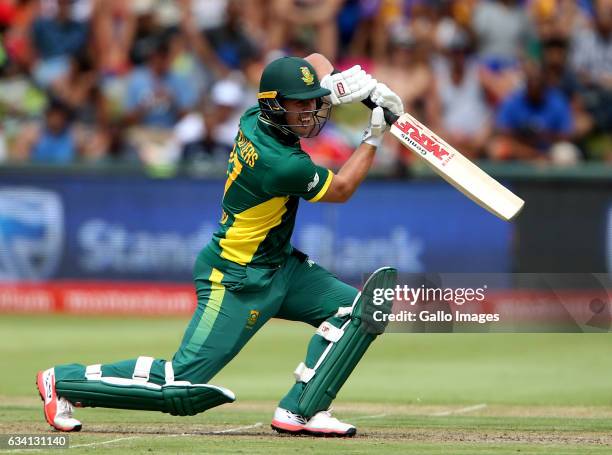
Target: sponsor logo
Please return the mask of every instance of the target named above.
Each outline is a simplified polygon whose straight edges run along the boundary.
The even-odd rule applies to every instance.
[[[50,402],[53,396],[53,375],[50,373],[46,374],[44,374],[44,382],[45,396],[46,394],[45,401],[46,403]]]
[[[305,84],[310,86],[314,84],[314,76],[311,72],[309,68],[305,66],[301,66],[300,69],[302,74],[302,78],[301,78]]]
[[[421,154],[425,156],[430,152],[436,158],[444,164],[446,164],[453,156],[434,138],[424,133],[423,130],[407,120],[404,120],[396,123],[396,126],[404,133],[403,136],[409,143],[419,150]]]
[[[158,275],[167,277],[169,273],[180,276],[190,273],[198,253],[213,235],[216,226],[211,223],[204,223],[195,231],[188,233],[181,233],[174,231],[156,231],[152,229],[132,229],[126,224],[116,223],[103,219],[89,219],[79,226],[77,234],[80,273],[105,275],[109,273],[121,274],[121,278],[136,274]]]
[[[409,272],[421,272],[425,270],[424,256],[425,250],[425,238],[410,231],[402,225],[389,226],[389,232],[378,236],[346,235],[339,235],[334,228],[321,224],[306,224],[296,231],[295,240],[296,247],[309,252],[309,256],[316,259],[316,263],[339,276],[354,277],[378,268],[387,263],[391,263],[399,269]]]
[[[308,183],[307,188],[307,192],[311,191],[319,182],[319,176],[316,172],[312,181]]]
[[[30,187],[8,188],[0,188],[0,281],[17,280],[15,279],[41,280],[49,278],[54,274],[61,258],[63,239],[63,209],[61,200],[57,194],[50,191]]]
[[[345,95],[346,93],[344,86],[342,82],[338,82],[336,86],[338,94],[341,96]]]
[[[260,312],[256,310],[251,310],[250,313],[246,326],[247,328],[251,328],[254,327],[258,319]]]

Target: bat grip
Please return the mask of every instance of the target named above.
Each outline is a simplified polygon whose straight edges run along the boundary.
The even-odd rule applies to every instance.
[[[400,118],[388,109],[383,107],[385,122],[390,126],[396,122]],[[361,101],[365,106],[372,110],[378,106],[369,98],[369,97]],[[340,73],[340,71],[334,68],[331,74],[336,74]]]
[[[385,120],[388,125],[391,125],[395,123],[399,118],[399,117],[388,109],[383,107],[384,115]],[[361,101],[366,107],[367,107],[372,110],[378,106],[369,98],[367,98]]]

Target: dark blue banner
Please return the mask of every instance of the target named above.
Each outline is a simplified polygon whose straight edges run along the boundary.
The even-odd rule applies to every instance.
[[[208,241],[221,215],[220,202],[224,181],[185,179],[154,180],[139,176],[113,176],[12,174],[1,176],[0,186],[0,280],[25,279],[101,279],[189,281],[194,257]],[[293,244],[342,278],[358,282],[362,275],[384,265],[393,265],[403,272],[506,272],[511,270],[511,246],[512,225],[497,219],[442,181],[396,182],[371,181],[365,183],[347,204],[301,203]]]

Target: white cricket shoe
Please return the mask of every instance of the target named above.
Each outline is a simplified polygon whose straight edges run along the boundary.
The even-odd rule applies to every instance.
[[[57,397],[55,387],[55,382],[54,367],[43,371],[38,372],[36,383],[40,396],[44,403],[44,413],[46,421],[56,430],[68,432],[73,431],[80,431],[82,427],[82,423],[72,417],[73,407],[69,401],[61,397]]]
[[[303,434],[314,436],[341,437],[353,437],[356,433],[356,428],[352,425],[341,422],[337,419],[331,416],[331,411],[320,411],[308,420],[301,416],[285,409],[281,408],[277,408],[271,425],[273,429],[280,433],[287,433],[297,435]]]
[[[275,411],[271,426],[275,430],[280,433],[302,434],[306,423],[306,419],[299,415],[279,407],[277,407]]]
[[[304,427],[304,433],[317,436],[344,437],[351,437],[355,435],[357,430],[354,426],[340,421],[336,418],[332,417],[331,410],[321,411],[317,413],[309,419]]]

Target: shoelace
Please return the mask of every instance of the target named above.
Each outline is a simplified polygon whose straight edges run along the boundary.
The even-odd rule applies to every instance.
[[[62,417],[68,418],[72,418],[73,408],[71,404],[68,400],[62,398],[61,397],[58,401],[58,415]]]
[[[340,423],[340,421],[336,418],[332,416],[332,412],[333,408],[331,406],[329,409],[322,411],[319,412],[323,413],[332,421]]]
[[[324,413],[329,417],[332,418],[332,414],[333,408],[331,405],[327,410],[323,411],[320,411]]]
[[[303,417],[297,414],[287,411],[287,412],[290,416],[292,418],[296,420],[302,424],[304,424],[306,423],[306,419]]]

